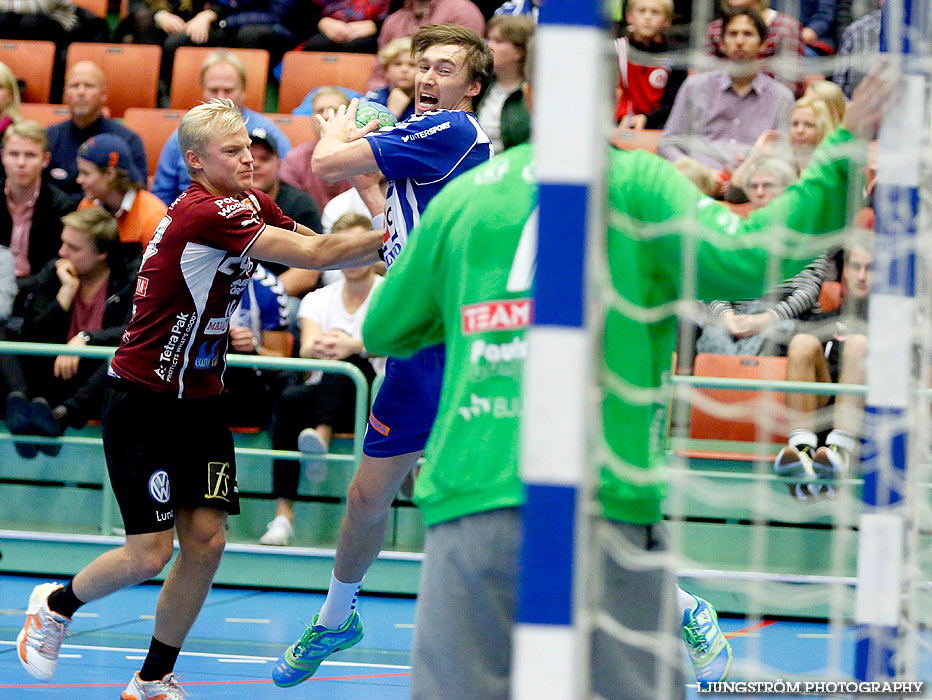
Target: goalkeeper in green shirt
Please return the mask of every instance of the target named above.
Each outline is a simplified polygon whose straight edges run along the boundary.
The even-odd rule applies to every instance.
[[[408,356],[427,346],[445,342],[448,354],[439,409],[414,495],[428,527],[413,644],[411,698],[507,698],[509,689],[510,634],[515,612],[523,487],[519,477],[519,441],[523,364],[527,351],[523,333],[531,321],[531,283],[516,285],[508,278],[522,234],[535,235],[529,220],[537,205],[532,147],[519,146],[457,178],[431,201],[404,255],[373,298],[362,333],[368,352],[379,355]],[[772,203],[743,220],[699,191],[667,162],[647,152],[612,151],[609,164],[607,262],[617,297],[639,309],[657,309],[684,297],[684,270],[700,300],[752,298],[762,295],[770,267],[789,277],[813,258],[813,237],[841,232],[856,206],[847,195],[861,190],[852,180],[890,94],[886,82],[872,76],[861,85],[847,111],[844,125],[827,138],[802,177]],[[608,310],[604,328],[604,370],[618,382],[652,394],[646,403],[629,402],[603,388],[602,415],[605,442],[615,462],[646,471],[664,465],[668,396],[660,391],[674,345],[676,322],[674,312],[647,323],[628,317],[617,306]],[[627,479],[606,463],[600,466],[598,493],[602,514],[630,543],[647,552],[666,548],[660,510],[666,485],[650,478]],[[607,698],[657,698],[655,681],[666,657],[599,635],[593,636],[592,690]],[[626,570],[616,563],[606,571],[604,608],[624,626],[655,633],[664,625],[659,612],[675,589],[658,572]],[[684,633],[698,671],[722,652],[724,642],[711,610],[697,608]],[[742,237],[778,225],[810,236],[791,237],[782,261]],[[640,235],[662,223],[664,234]],[[673,689],[681,696],[685,684],[678,682]]]

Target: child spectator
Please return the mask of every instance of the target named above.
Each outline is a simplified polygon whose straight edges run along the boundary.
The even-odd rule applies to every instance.
[[[305,297],[299,310],[301,329],[300,356],[305,357],[350,362],[359,368],[371,385],[376,369],[384,367],[384,362],[367,358],[361,337],[361,330],[373,289],[383,281],[371,266],[344,270],[344,279],[313,292]],[[353,430],[355,410],[355,384],[343,375],[313,372],[306,383],[286,390],[277,409],[272,433],[273,449],[297,449],[317,455],[327,453],[333,432]],[[292,460],[276,460],[273,469],[273,493],[277,497],[276,514],[259,543],[271,545],[288,545],[294,537],[294,503],[303,467],[311,479],[321,479],[325,464],[320,458],[303,460],[300,465]],[[348,213],[334,224],[334,234],[371,230],[371,221],[363,216]]]
[[[140,245],[137,253],[141,253],[148,243],[167,210],[166,205],[150,192],[140,188],[140,181],[145,175],[133,171],[128,145],[118,136],[111,134],[99,134],[85,142],[78,150],[77,160],[78,174],[77,181],[85,194],[79,208],[95,206],[103,208],[117,219],[120,240],[124,243]]]
[[[304,44],[305,51],[368,53],[377,53],[377,38],[383,22],[388,14],[390,6],[389,0],[313,0],[314,9],[319,9],[318,16],[311,20],[312,24],[316,18],[316,32]]]
[[[832,322],[819,324],[816,331],[796,334],[788,345],[786,377],[787,381],[834,382],[853,384],[864,384],[867,347],[866,331],[868,304],[873,268],[873,257],[869,242],[862,241],[848,247],[843,272],[841,309],[820,315],[819,320]],[[780,452],[774,462],[774,470],[778,476],[808,478],[816,477],[836,479],[846,477],[858,452],[858,438],[864,407],[864,396],[841,395],[834,398],[834,417],[830,431],[823,430],[817,421],[817,410],[833,402],[831,397],[808,394],[787,394],[786,402],[794,428],[790,433],[788,443]],[[819,489],[807,488],[801,484],[790,484],[790,491],[797,499],[804,500],[819,493]],[[833,487],[827,487],[827,494],[833,493]]]
[[[661,54],[671,49],[664,34],[671,24],[673,12],[673,0],[629,0],[625,8],[626,34],[615,41],[619,64],[619,77],[616,93],[615,121],[621,126],[636,129],[663,129],[672,108],[677,91],[687,76],[686,71],[655,63],[646,65],[631,59],[629,48],[652,54]]]
[[[400,37],[391,41],[378,54],[379,63],[386,74],[387,86],[367,92],[364,99],[387,106],[399,121],[403,121],[415,113],[413,103],[414,77],[417,66],[411,54],[411,37]]]

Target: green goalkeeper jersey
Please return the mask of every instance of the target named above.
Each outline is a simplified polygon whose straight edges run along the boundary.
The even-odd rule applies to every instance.
[[[374,296],[362,332],[368,353],[401,357],[443,341],[448,351],[439,409],[415,489],[415,499],[429,525],[481,511],[522,505],[523,490],[518,471],[522,378],[527,349],[524,333],[531,320],[531,294],[518,244],[525,232],[533,236],[536,193],[532,146],[514,148],[452,181],[430,203],[406,249]],[[645,524],[658,521],[666,484],[653,476],[664,461],[669,395],[662,392],[670,367],[676,327],[675,309],[663,306],[685,297],[707,300],[752,298],[763,294],[769,279],[783,279],[801,270],[816,254],[791,242],[778,260],[745,235],[778,224],[806,234],[837,232],[846,225],[850,161],[845,157],[829,159],[823,147],[803,177],[774,202],[744,220],[702,194],[667,162],[644,151],[611,151],[609,169],[607,255],[609,276],[617,298],[605,314],[602,418],[606,450],[596,451],[600,474],[598,492],[604,515],[615,520]],[[826,147],[854,141],[850,133],[841,128],[826,139]],[[637,388],[635,392],[606,391],[603,386]],[[637,310],[650,312],[650,318],[636,318]]]

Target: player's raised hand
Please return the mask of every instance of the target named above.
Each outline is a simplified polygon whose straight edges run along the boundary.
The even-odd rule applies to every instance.
[[[843,122],[844,126],[856,136],[870,141],[875,138],[881,122],[897,99],[894,94],[895,84],[891,78],[888,65],[884,64],[868,73],[855,90],[846,110]]]
[[[359,102],[355,97],[348,106],[342,105],[335,111],[326,116],[320,115],[315,116],[320,134],[322,139],[326,137],[334,137],[345,143],[349,143],[363,137],[379,128],[380,124],[377,120],[372,120],[360,129],[356,123],[356,114]]]

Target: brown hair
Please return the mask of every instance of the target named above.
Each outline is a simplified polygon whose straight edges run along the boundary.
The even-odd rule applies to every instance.
[[[430,47],[436,45],[456,45],[464,48],[466,52],[464,64],[467,68],[469,81],[480,81],[480,92],[471,99],[474,106],[480,103],[492,77],[493,60],[491,51],[482,37],[473,29],[450,23],[445,24],[429,25],[421,27],[412,38],[412,55],[417,59]]]
[[[493,16],[486,25],[486,37],[488,37],[491,31],[497,28],[504,39],[513,45],[520,51],[522,56],[520,65],[523,71],[523,65],[527,57],[527,48],[534,34],[536,26],[534,22],[528,15],[518,15],[503,14]]]

